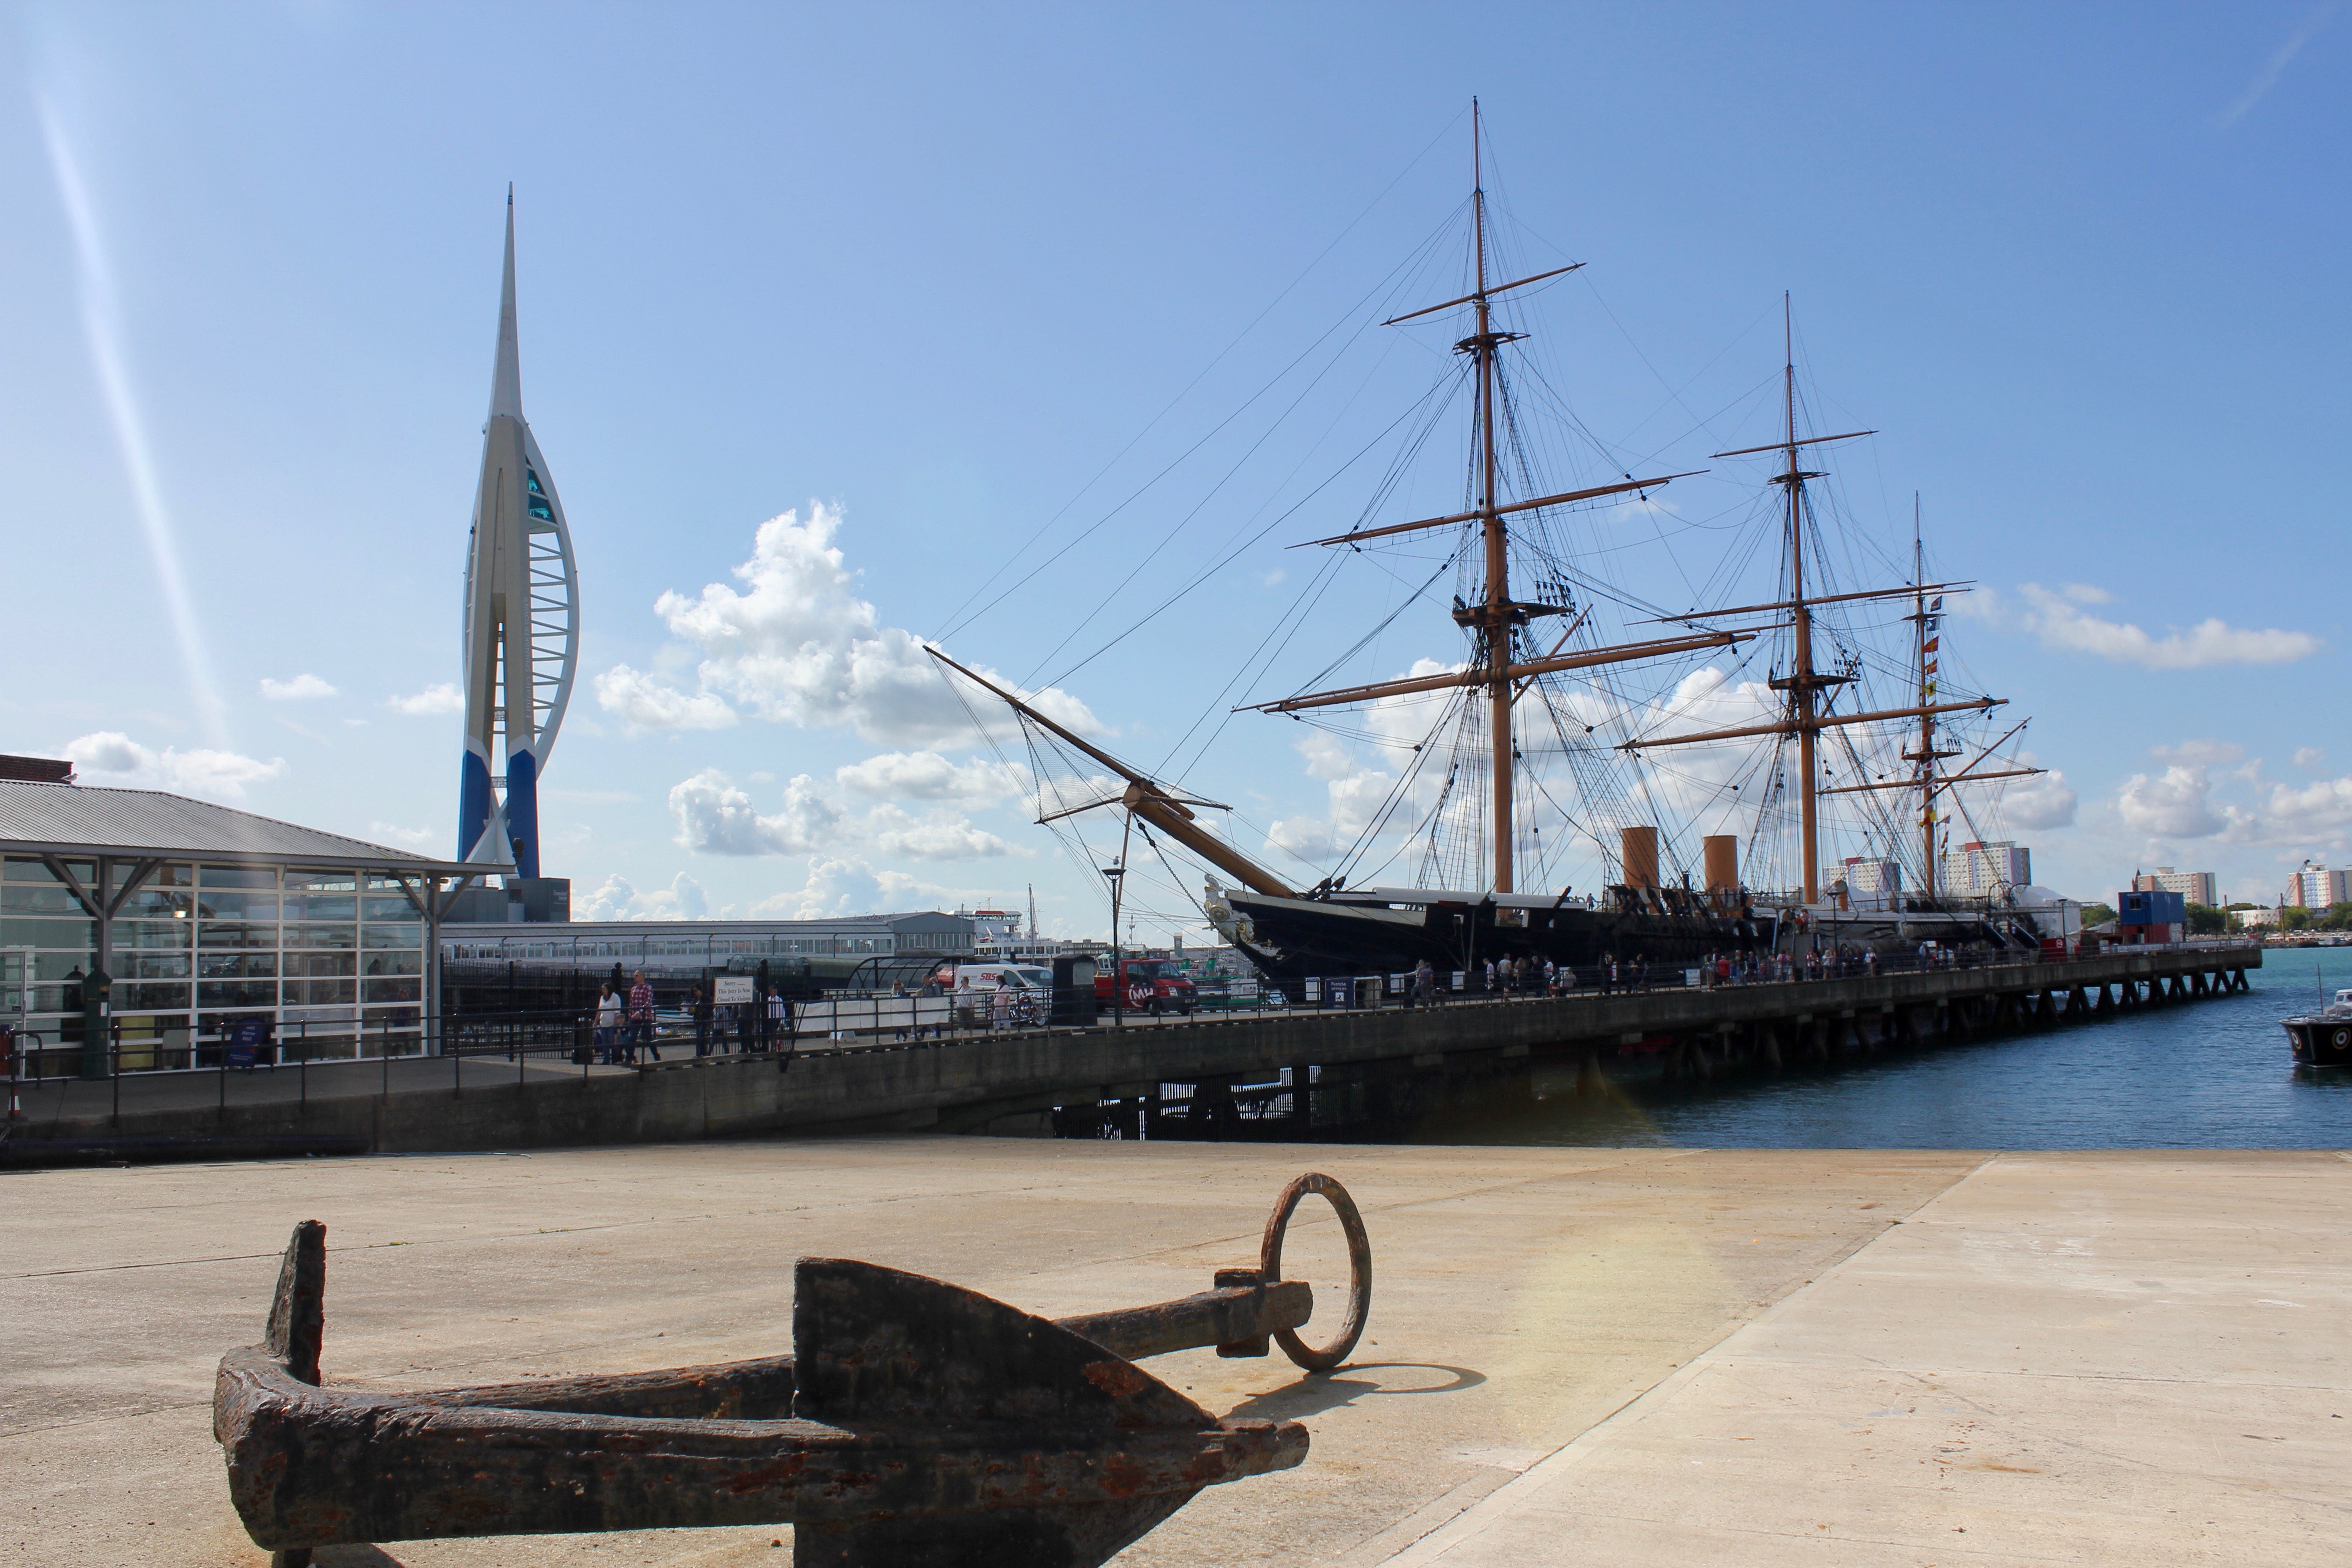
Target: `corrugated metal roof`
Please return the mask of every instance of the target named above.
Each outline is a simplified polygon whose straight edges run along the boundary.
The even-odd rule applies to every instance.
[[[453,864],[164,792],[0,780],[0,851],[96,854],[159,854],[170,857],[259,858],[276,862],[341,867],[362,865],[424,873],[453,871]],[[501,869],[478,866],[465,868],[477,871]]]

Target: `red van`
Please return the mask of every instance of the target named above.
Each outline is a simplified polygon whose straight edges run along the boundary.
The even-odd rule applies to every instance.
[[[1159,959],[1122,959],[1118,966],[1125,1009],[1156,1015],[1171,1011],[1182,1016],[1192,1016],[1197,1005],[1197,992],[1192,983],[1171,961]],[[1120,990],[1115,990],[1110,954],[1102,954],[1097,961],[1096,991],[1097,1009],[1109,1010],[1121,1000]]]

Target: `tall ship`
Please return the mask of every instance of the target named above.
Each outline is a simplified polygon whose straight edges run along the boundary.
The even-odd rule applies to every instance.
[[[1457,655],[1398,679],[1290,692],[1232,710],[1319,723],[1395,753],[1391,787],[1334,869],[1310,882],[1270,869],[1200,815],[1230,809],[1135,766],[933,647],[941,666],[1009,706],[1037,754],[1062,759],[1064,777],[1099,767],[1113,787],[1075,803],[1039,791],[1040,824],[1100,810],[1123,813],[1117,879],[1138,830],[1205,862],[1201,911],[1223,937],[1275,977],[1466,970],[1503,957],[1586,968],[1610,962],[1674,966],[1774,953],[1955,947],[2037,948],[2064,931],[2058,901],[2027,886],[1938,887],[1969,789],[2042,771],[2002,754],[2025,726],[1990,727],[2005,699],[1959,690],[1941,646],[1944,600],[1969,584],[1928,581],[1919,541],[1875,585],[1843,580],[1872,552],[1839,547],[1823,457],[1875,431],[1816,434],[1807,426],[1786,296],[1777,439],[1708,455],[1752,470],[1744,547],[1778,552],[1776,590],[1753,603],[1671,610],[1612,580],[1603,550],[1579,547],[1596,510],[1640,502],[1706,469],[1548,480],[1545,460],[1575,444],[1546,437],[1545,420],[1574,417],[1535,367],[1515,363],[1534,333],[1528,290],[1580,268],[1580,261],[1496,282],[1481,123],[1475,105],[1463,294],[1381,321],[1400,330],[1452,325],[1450,379],[1466,403],[1461,504],[1440,515],[1390,521],[1378,516],[1394,469],[1354,528],[1294,546],[1361,553],[1439,545],[1440,567],[1398,615],[1450,613]],[[1698,574],[1714,584],[1736,580],[1739,548]],[[1595,885],[1576,887],[1567,868],[1599,865]],[[1455,580],[1450,607],[1433,595],[1448,574]],[[1824,861],[1831,839],[1862,853]]]

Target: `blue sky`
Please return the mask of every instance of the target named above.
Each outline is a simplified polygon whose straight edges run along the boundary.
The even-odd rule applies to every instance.
[[[1429,388],[1449,340],[1372,324],[1459,275],[1458,251],[1399,274],[1466,195],[1467,100],[1484,99],[1507,247],[1525,267],[1588,264],[1528,306],[1547,375],[1605,452],[1695,468],[1720,447],[1770,439],[1780,291],[1794,294],[1801,366],[1822,424],[1882,431],[1826,464],[1870,560],[1899,556],[1920,491],[1934,569],[1982,584],[1946,634],[1968,685],[2011,698],[2045,777],[1986,807],[1983,826],[2032,844],[2041,880],[2101,898],[2140,865],[2216,869],[2230,891],[2265,900],[2300,859],[2352,860],[2352,742],[2345,731],[2347,155],[2352,21],[2327,5],[2143,6],[438,7],[318,5],[20,8],[2,33],[0,491],[13,679],[0,682],[0,749],[78,757],[84,780],[174,786],[316,825],[447,854],[454,836],[459,722],[431,694],[457,676],[460,574],[490,368],[504,191],[518,187],[524,403],[576,531],[586,624],[579,691],[546,779],[547,868],[614,912],[806,911],[1038,899],[1049,930],[1103,931],[1099,882],[1030,820],[991,750],[905,664],[923,637],[1090,713],[1110,745],[1154,766],[1204,712],[1302,688],[1435,564],[1423,555],[1354,564],[1263,673],[1216,700],[1318,563],[1281,547],[1357,521],[1380,458],[1302,498]],[[1244,808],[1232,833],[1302,879],[1383,777],[1379,750],[1244,715],[1185,773],[1192,788]],[[1751,470],[1720,464],[1643,511],[1593,521],[1668,542],[1606,557],[1653,604],[1771,585],[1735,568]],[[1420,605],[1331,677],[1371,680],[1461,655],[1452,626]],[[1460,473],[1437,460],[1373,521],[1447,509]],[[1139,885],[1147,938],[1192,919],[1180,889]],[[1081,658],[1207,567],[1201,588],[1106,653]]]

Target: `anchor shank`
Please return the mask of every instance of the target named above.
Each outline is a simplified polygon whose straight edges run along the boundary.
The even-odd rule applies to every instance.
[[[1228,1287],[1145,1307],[1060,1319],[1057,1324],[1129,1361],[1185,1350],[1255,1341],[1280,1330],[1297,1328],[1309,1321],[1313,1310],[1312,1289],[1307,1281],[1278,1281],[1273,1284]]]

